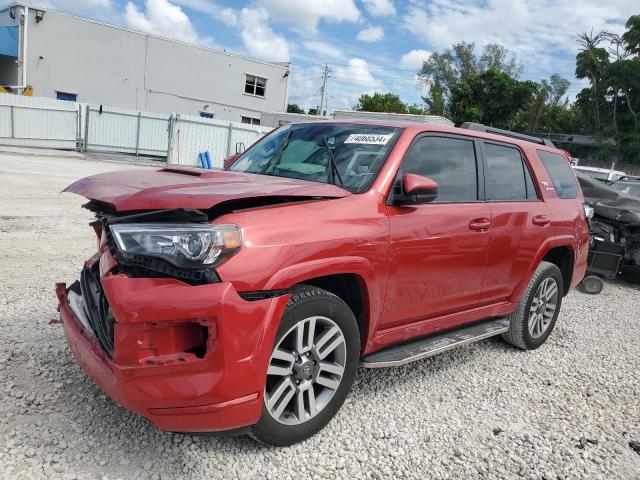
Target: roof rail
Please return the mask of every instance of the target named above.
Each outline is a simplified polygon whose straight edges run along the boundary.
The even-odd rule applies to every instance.
[[[555,146],[551,140],[514,132],[502,129],[496,128],[473,122],[465,122],[459,127],[461,128],[504,136],[527,141],[555,148]]]

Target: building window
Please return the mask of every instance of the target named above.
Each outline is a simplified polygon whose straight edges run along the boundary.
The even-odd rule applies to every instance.
[[[58,100],[62,100],[67,101],[76,102],[77,98],[77,94],[70,93],[59,91],[56,92],[56,97]]]
[[[244,92],[248,94],[264,97],[266,88],[266,79],[261,77],[256,76],[247,74],[245,84],[245,88]]]
[[[241,116],[241,123],[246,124],[254,125],[259,126],[260,124],[260,119],[258,118],[249,117],[245,116]]]

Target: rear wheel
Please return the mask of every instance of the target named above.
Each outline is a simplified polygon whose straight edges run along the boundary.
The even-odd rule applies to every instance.
[[[358,365],[360,345],[358,327],[353,313],[341,299],[327,291],[313,287],[302,287],[294,293],[288,305],[279,328],[269,362],[264,393],[264,399],[261,419],[252,429],[251,436],[262,442],[282,446],[291,444],[308,438],[324,427],[341,407],[351,387]]]
[[[517,309],[511,314],[509,331],[502,335],[503,339],[509,343],[522,349],[529,350],[538,348],[547,340],[555,325],[560,309],[562,301],[563,283],[562,275],[557,265],[544,261],[539,265],[531,279],[520,301]]]

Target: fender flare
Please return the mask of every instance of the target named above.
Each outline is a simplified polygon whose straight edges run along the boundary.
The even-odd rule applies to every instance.
[[[560,236],[556,236],[545,239],[545,240],[539,248],[535,256],[522,279],[511,295],[510,300],[514,305],[518,304],[522,295],[539,264],[551,249],[558,247],[567,247],[571,249],[574,255],[574,266],[575,264],[576,249],[577,247],[575,237],[568,235],[564,235]]]
[[[272,290],[287,289],[311,279],[325,276],[343,274],[353,274],[360,277],[364,288],[363,297],[366,303],[365,309],[368,313],[367,318],[363,319],[362,326],[366,331],[360,332],[364,343],[361,347],[365,348],[372,337],[379,322],[382,305],[382,293],[383,289],[377,274],[372,264],[366,258],[355,256],[345,256],[343,257],[331,257],[307,261],[288,266],[280,270],[271,277],[264,286],[264,290]]]

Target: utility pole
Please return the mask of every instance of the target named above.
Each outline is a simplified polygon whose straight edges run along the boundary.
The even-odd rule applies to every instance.
[[[325,64],[322,76],[323,82],[321,89],[321,99],[320,106],[318,112],[317,111],[318,116],[324,116],[325,103],[326,97],[327,87],[327,83],[329,76],[330,70],[327,64]]]

